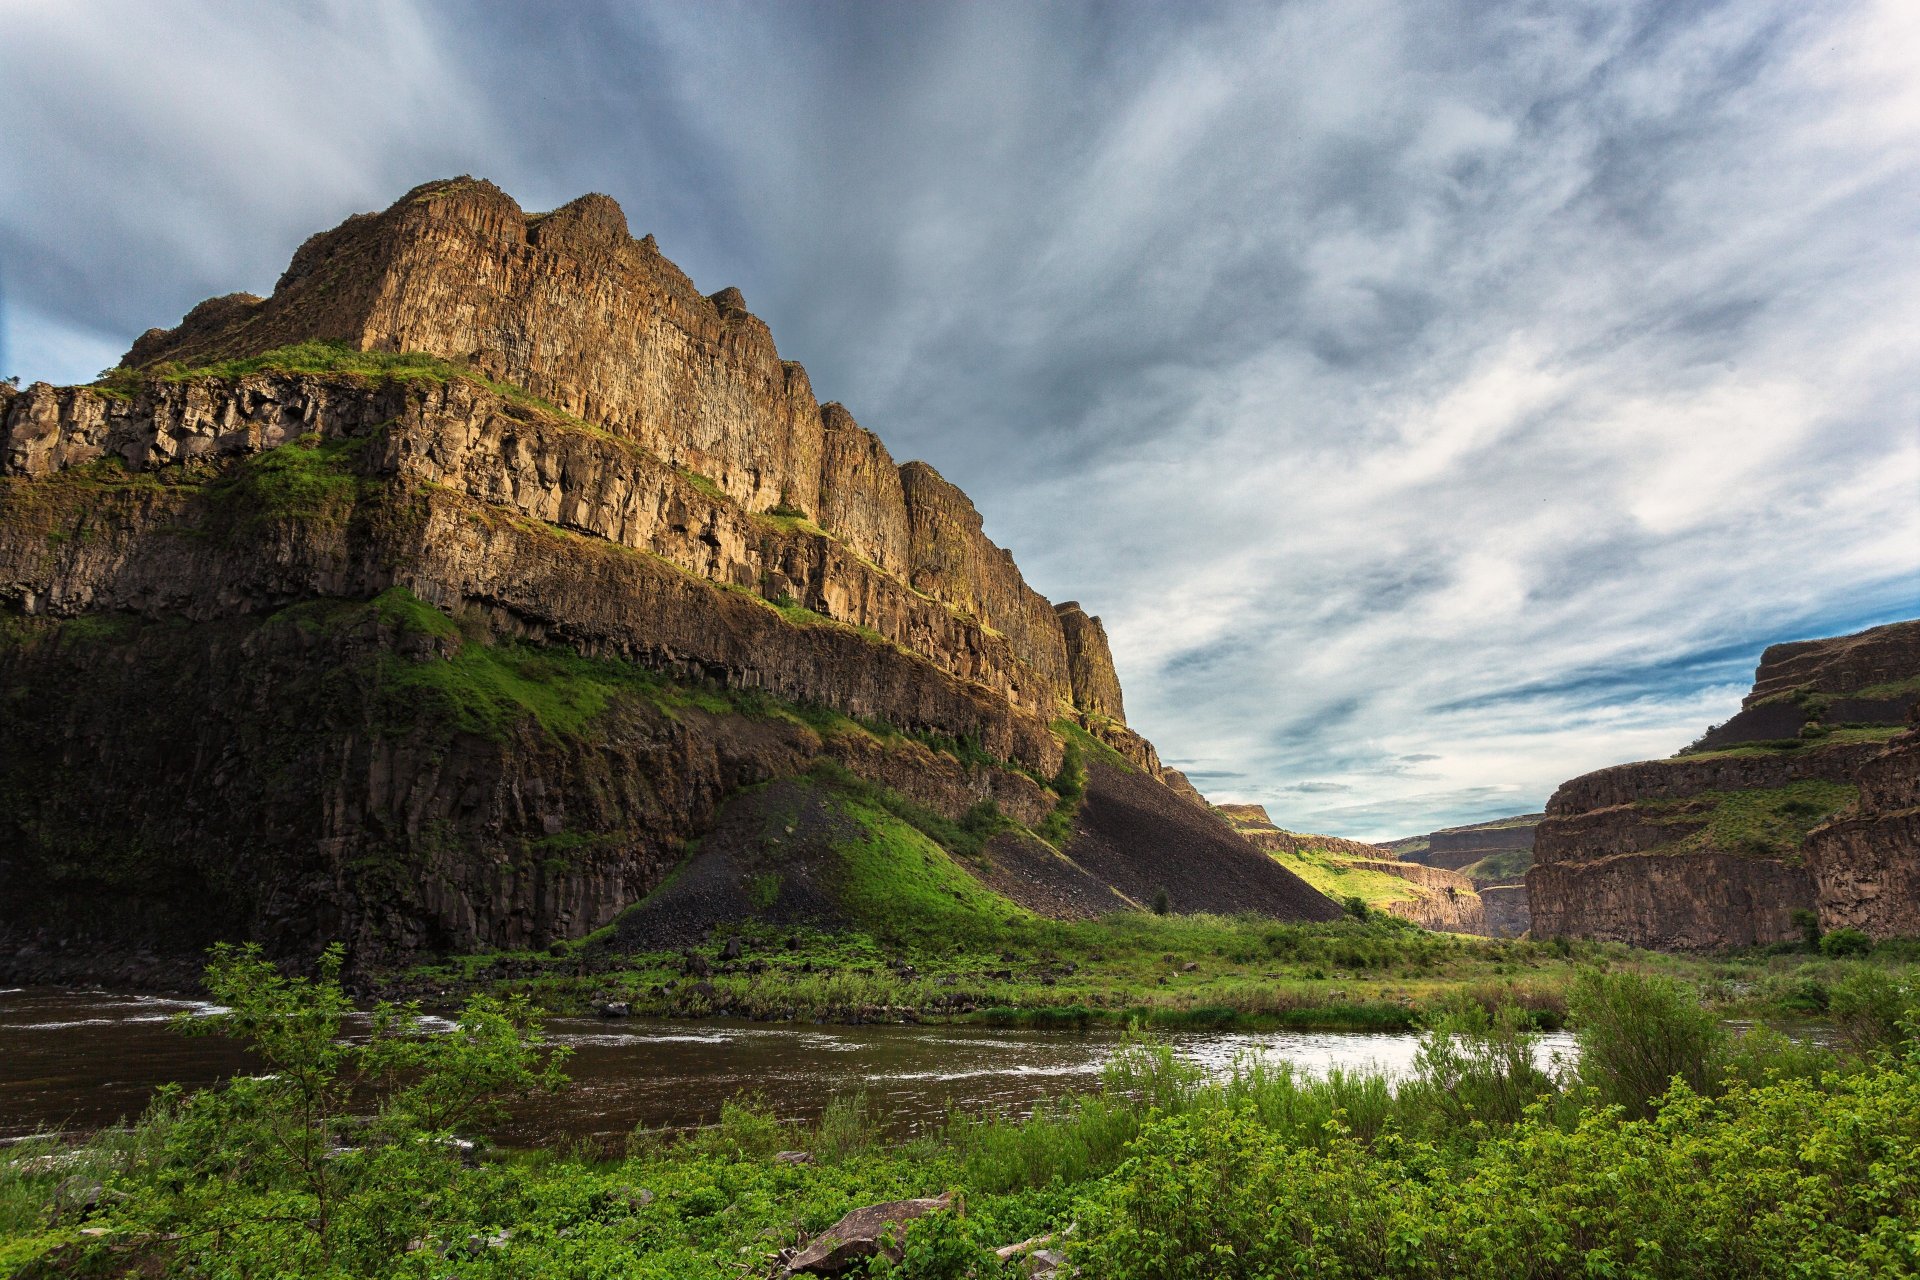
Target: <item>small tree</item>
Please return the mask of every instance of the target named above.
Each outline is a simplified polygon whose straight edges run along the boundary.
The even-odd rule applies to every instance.
[[[1817,914],[1809,909],[1802,908],[1794,910],[1791,914],[1791,921],[1795,927],[1801,930],[1803,941],[1809,950],[1819,949],[1822,935]]]
[[[496,1121],[507,1098],[562,1087],[565,1050],[549,1044],[524,999],[471,998],[450,1031],[427,1033],[417,1004],[374,1008],[363,1040],[344,1034],[355,1009],[338,981],[344,953],[337,944],[323,952],[315,978],[285,975],[257,948],[222,945],[214,950],[205,980],[222,1013],[177,1023],[188,1034],[225,1034],[244,1041],[267,1070],[182,1099],[176,1090],[163,1094],[156,1113],[172,1121],[149,1209],[194,1249],[220,1257],[236,1275],[260,1265],[277,1274],[306,1268],[373,1275],[424,1226],[422,1216],[460,1169],[455,1131]]]

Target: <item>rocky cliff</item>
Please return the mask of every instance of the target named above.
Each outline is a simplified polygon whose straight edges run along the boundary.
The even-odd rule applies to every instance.
[[[1145,846],[1181,826],[1187,788],[1124,723],[1118,680],[1099,620],[1033,592],[965,496],[923,463],[902,465],[840,405],[821,405],[734,289],[704,297],[602,196],[530,216],[490,183],[433,183],[302,245],[271,298],[220,297],[138,340],[121,370],[93,387],[0,389],[0,768],[11,800],[0,820],[0,890],[30,909],[10,913],[0,932],[33,948],[88,937],[190,949],[216,936],[261,936],[290,951],[345,936],[367,964],[424,950],[537,945],[595,930],[661,882],[732,791],[830,761],[955,818],[984,803],[1032,827],[1070,801],[1051,785],[1075,734],[1154,787],[1132,838]],[[1278,914],[1328,914],[1307,888],[1254,855],[1227,866],[1221,846],[1191,846],[1221,884],[1252,874],[1255,900]],[[1140,806],[1138,794],[1094,779],[1070,840],[1089,839],[1102,805]],[[1197,892],[1195,909],[1235,905]]]
[[[1448,829],[1389,842],[1384,847],[1404,861],[1454,870],[1470,881],[1484,908],[1487,932],[1494,937],[1519,937],[1532,927],[1525,876],[1532,863],[1535,832],[1543,814],[1526,814]]]
[[[1372,907],[1435,930],[1486,935],[1492,930],[1480,897],[1470,879],[1453,871],[1402,861],[1386,848],[1344,838],[1292,832],[1275,825],[1262,805],[1224,804],[1216,808],[1243,837],[1335,900],[1357,897]]]
[[[1883,935],[1914,931],[1916,893],[1911,734],[1900,734],[1920,694],[1920,622],[1904,622],[1841,638],[1772,646],[1763,654],[1752,692],[1739,715],[1672,759],[1613,767],[1569,781],[1556,792],[1536,833],[1533,868],[1527,875],[1535,936],[1587,936],[1673,949],[1709,949],[1784,941],[1800,936],[1794,913],[1815,909],[1824,927],[1855,925]]]

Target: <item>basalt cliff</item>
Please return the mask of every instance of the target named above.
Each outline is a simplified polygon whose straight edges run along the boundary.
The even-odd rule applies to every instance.
[[[1738,714],[1671,759],[1618,766],[1574,779],[1557,789],[1535,834],[1532,869],[1527,874],[1534,935],[1594,937],[1666,949],[1718,949],[1800,938],[1808,911],[1823,929],[1854,927],[1876,937],[1920,935],[1920,731],[1912,727],[1920,699],[1920,622],[1910,620],[1843,637],[1771,646],[1762,656],[1752,691]]]
[[[1099,618],[1034,592],[963,493],[922,462],[901,464],[839,404],[822,405],[735,289],[704,296],[602,195],[532,216],[490,183],[463,179],[419,187],[383,213],[358,216],[302,245],[270,297],[217,297],[135,343],[119,370],[91,387],[0,388],[0,896],[0,945],[17,972],[65,947],[187,954],[220,937],[253,937],[289,954],[344,938],[361,966],[433,951],[536,946],[589,934],[648,897],[743,793],[777,779],[851,777],[996,832],[969,872],[1031,909],[1073,915],[1138,905],[1164,890],[1178,907],[1327,919],[1338,908],[1234,837],[1125,722],[1121,690]]]

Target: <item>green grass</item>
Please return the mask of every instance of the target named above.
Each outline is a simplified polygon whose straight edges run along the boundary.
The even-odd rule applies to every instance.
[[[947,850],[914,825],[885,809],[850,797],[842,799],[841,810],[858,824],[863,834],[837,847],[840,863],[837,897],[850,918],[877,938],[890,944],[957,945],[967,940],[991,940],[1030,914],[988,889],[954,862]]]
[[[1266,1280],[1323,1276],[1431,1280],[1495,1276],[1629,1276],[1645,1280],[1843,1280],[1911,1275],[1920,1263],[1920,1188],[1911,1151],[1920,1123],[1920,1052],[1903,1033],[1859,1053],[1791,1043],[1762,1029],[1731,1033],[1680,989],[1619,965],[1580,977],[1577,1071],[1541,1072],[1525,1009],[1454,1004],[1427,1017],[1411,1073],[1394,1081],[1368,1069],[1314,1075],[1251,1058],[1211,1075],[1149,1036],[1128,1036],[1089,1088],[1018,1113],[962,1110],[911,1128],[862,1094],[814,1100],[743,1092],[691,1131],[637,1130],[623,1140],[516,1151],[479,1144],[466,1159],[430,1142],[390,1103],[346,1145],[283,1107],[263,1117],[254,1100],[269,1089],[292,1094],[311,1072],[241,1080],[192,1096],[170,1091],[138,1122],[78,1142],[47,1135],[0,1153],[0,1263],[25,1275],[340,1276],[620,1277],[648,1280],[775,1273],[779,1250],[816,1235],[858,1205],[953,1192],[956,1205],[908,1229],[903,1264],[860,1269],[887,1280],[1010,1279],[991,1250],[1046,1233],[1088,1280]],[[424,1096],[515,1084],[504,1069],[471,1082],[454,1068],[474,1051],[421,1048]],[[73,1172],[100,1180],[115,1198],[91,1219],[49,1224],[45,1205]],[[253,1039],[288,1038],[311,1017],[256,1022]],[[318,1131],[327,1154],[317,1171],[297,1159]],[[1212,1011],[1195,1007],[1183,1025],[1206,1026]],[[1054,1025],[1075,1027],[1077,1011],[1062,1008]],[[318,995],[346,1006],[337,986]]]
[[[307,435],[241,459],[206,487],[207,497],[232,532],[249,531],[267,523],[283,520],[345,522],[366,483],[359,464],[370,441],[365,437],[324,438]]]
[[[1642,801],[1635,806],[1657,822],[1704,823],[1701,828],[1651,850],[1657,853],[1689,853],[1710,850],[1798,862],[1802,843],[1813,827],[1854,801],[1858,793],[1857,786],[1807,779],[1781,788],[1704,792],[1683,799]]]
[[[1269,856],[1323,894],[1340,902],[1354,896],[1371,906],[1418,899],[1424,896],[1409,881],[1385,872],[1353,866],[1347,859],[1321,850],[1308,849],[1298,852],[1270,852]]]
[[[424,353],[363,351],[341,342],[309,340],[252,356],[194,366],[168,360],[143,369],[120,367],[105,372],[92,387],[101,393],[127,399],[148,382],[177,383],[206,378],[237,378],[259,373],[361,377],[377,382],[420,382],[445,383],[461,379],[484,387],[517,405],[580,425],[585,425],[546,400],[514,384],[492,379],[469,367]]]
[[[1522,878],[1533,863],[1532,850],[1509,850],[1490,855],[1461,870],[1462,874],[1477,882],[1506,881]]]
[[[1812,753],[1828,746],[1884,742],[1904,731],[1905,726],[1857,726],[1826,730],[1804,738],[1765,740],[1722,749],[1698,751],[1686,750],[1670,758],[1667,762],[1695,762],[1707,760],[1735,758],[1760,758]]]
[[[698,491],[708,498],[718,501],[732,503],[733,499],[713,480],[702,473],[683,467],[678,469],[680,476],[685,479]]]

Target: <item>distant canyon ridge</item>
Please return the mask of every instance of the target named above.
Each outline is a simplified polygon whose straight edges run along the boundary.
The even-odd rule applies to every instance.
[[[1605,939],[1661,949],[1704,950],[1790,942],[1816,930],[1855,929],[1874,938],[1920,935],[1920,729],[1913,727],[1920,702],[1920,621],[1905,621],[1847,636],[1775,645],[1762,653],[1752,689],[1738,714],[1671,759],[1613,766],[1572,780],[1558,788],[1534,834],[1532,867],[1526,874],[1534,935]]]

